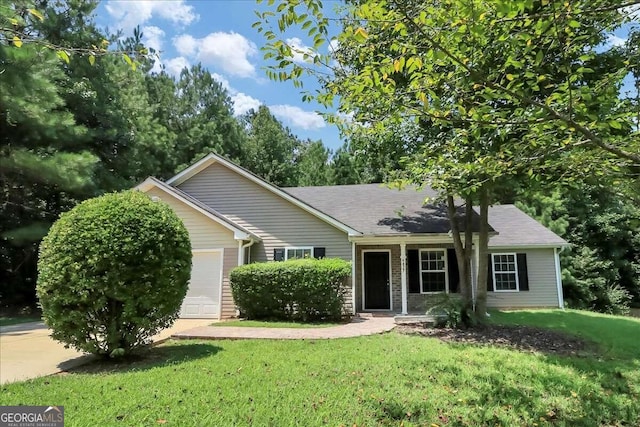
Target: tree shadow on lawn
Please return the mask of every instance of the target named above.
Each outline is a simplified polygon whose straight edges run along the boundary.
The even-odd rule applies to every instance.
[[[538,311],[504,311],[492,312],[491,323],[498,324],[521,325],[534,326],[551,329],[579,337],[588,341],[597,343],[599,352],[603,357],[640,362],[640,320],[632,318],[626,318],[618,316],[611,316],[590,312],[575,310],[540,310]]]
[[[569,413],[560,408],[550,408],[547,415],[540,415],[550,421],[560,419],[573,425],[608,425],[620,417],[633,425],[640,422],[640,406],[636,405],[640,397],[640,322],[636,319],[602,315],[595,313],[570,310],[496,312],[492,314],[491,324],[521,325],[526,332],[528,327],[548,328],[572,337],[578,337],[589,343],[587,351],[576,355],[539,351],[534,352],[548,364],[569,369],[584,379],[589,379],[594,388],[585,392],[572,378],[540,373],[538,377],[548,391],[554,390],[561,395],[570,396],[580,408],[579,412]],[[507,401],[526,402],[528,395],[499,379],[500,373],[495,373],[490,381],[497,385],[503,394],[508,397]],[[456,347],[471,347],[475,344],[463,343],[450,343]],[[585,414],[595,415],[601,419],[584,418]],[[495,399],[490,392],[481,399]]]
[[[160,367],[175,365],[195,360],[213,356],[223,349],[213,344],[201,342],[175,343],[171,342],[151,347],[128,357],[117,359],[104,359],[89,355],[67,361],[58,366],[64,371],[62,375],[70,373],[79,374],[120,373],[135,371],[142,371]]]
[[[532,354],[551,368],[539,370],[533,379],[527,377],[517,380],[518,371],[506,371],[503,359],[492,359],[493,368],[479,371],[476,377],[480,385],[478,404],[484,408],[528,407],[548,423],[560,422],[569,425],[620,425],[640,425],[640,357],[640,320],[572,310],[539,310],[529,311],[493,312],[489,327],[462,331],[450,330],[422,332],[421,335],[439,338],[450,346],[463,351],[490,345]],[[483,418],[500,424],[499,415],[492,412],[485,414]],[[545,409],[542,405],[542,394],[543,389],[547,402],[558,402]],[[532,387],[531,381],[539,384]],[[542,336],[536,340],[537,332]]]
[[[576,426],[617,425],[640,425],[640,407],[637,403],[640,398],[640,361],[631,359],[617,359],[603,358],[597,353],[568,356],[507,347],[504,348],[528,353],[544,362],[550,368],[533,367],[536,376],[530,377],[528,373],[522,378],[520,372],[506,367],[505,360],[498,357],[488,361],[487,369],[479,370],[475,375],[476,401],[466,402],[484,413],[482,418],[490,424],[504,424],[501,412],[522,411],[534,416],[533,420],[543,422],[539,425],[555,424]],[[447,342],[447,345],[463,352],[484,347],[488,344]],[[523,366],[523,373],[530,369]]]

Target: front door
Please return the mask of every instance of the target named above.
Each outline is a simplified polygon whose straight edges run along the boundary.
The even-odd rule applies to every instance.
[[[389,269],[390,253],[387,251],[372,251],[363,252],[363,265],[364,297],[364,310],[391,310],[390,287],[390,267]]]

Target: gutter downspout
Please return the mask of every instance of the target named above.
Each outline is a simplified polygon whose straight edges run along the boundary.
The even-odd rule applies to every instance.
[[[238,249],[239,250],[238,255],[238,266],[243,265],[245,264],[244,255],[245,250],[254,244],[255,244],[255,240],[251,239],[250,238],[249,242],[243,245],[243,241],[241,240],[238,241],[239,244]]]
[[[562,245],[559,252],[558,248],[554,248],[554,256],[556,275],[556,280],[558,300],[559,308],[564,309],[564,304],[562,284],[562,280],[560,262],[559,254],[567,247]]]

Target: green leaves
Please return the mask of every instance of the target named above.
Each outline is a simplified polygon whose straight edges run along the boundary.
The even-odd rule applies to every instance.
[[[57,56],[61,59],[66,63],[69,64],[70,60],[69,55],[65,50],[59,50],[57,51],[56,52]]]
[[[366,41],[368,37],[368,34],[364,28],[360,27],[358,27],[354,33],[354,37],[357,42],[362,43]]]
[[[124,53],[122,56],[125,62],[130,66],[133,71],[135,71],[137,67],[137,63],[131,59],[131,58],[128,54]]]
[[[258,319],[262,318],[291,320],[314,321],[341,318],[345,294],[344,281],[351,273],[351,264],[341,259],[324,258],[319,260],[315,259],[305,259],[280,262],[256,263],[241,266],[232,270],[230,274],[231,287],[234,300],[248,319]]]
[[[42,22],[43,20],[44,22],[44,17],[38,10],[31,8],[29,9],[27,9],[30,14],[35,17]]]

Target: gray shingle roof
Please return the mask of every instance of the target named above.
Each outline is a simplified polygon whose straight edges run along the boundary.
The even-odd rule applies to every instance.
[[[302,201],[366,235],[398,235],[422,233],[446,233],[451,230],[445,207],[424,204],[425,198],[433,198],[438,194],[428,187],[418,191],[413,186],[402,190],[392,189],[380,184],[364,184],[362,185],[350,185],[284,188],[283,190]],[[492,229],[500,234],[490,239],[490,246],[523,246],[562,245],[567,244],[564,240],[512,205],[490,207],[489,219]],[[474,231],[478,230],[478,214],[474,218]]]
[[[393,189],[380,184],[364,184],[362,185],[350,185],[284,188],[285,191],[304,202],[366,235],[391,235],[417,233],[448,233],[450,228],[445,206],[424,205],[425,199],[434,197],[438,194],[430,188],[426,188],[419,191],[412,187],[401,190]],[[477,215],[475,215],[476,223],[474,229],[477,229]]]
[[[489,222],[499,234],[492,237],[489,242],[489,247],[532,246],[552,246],[557,247],[566,245],[569,243],[513,205],[497,205],[489,208]]]

